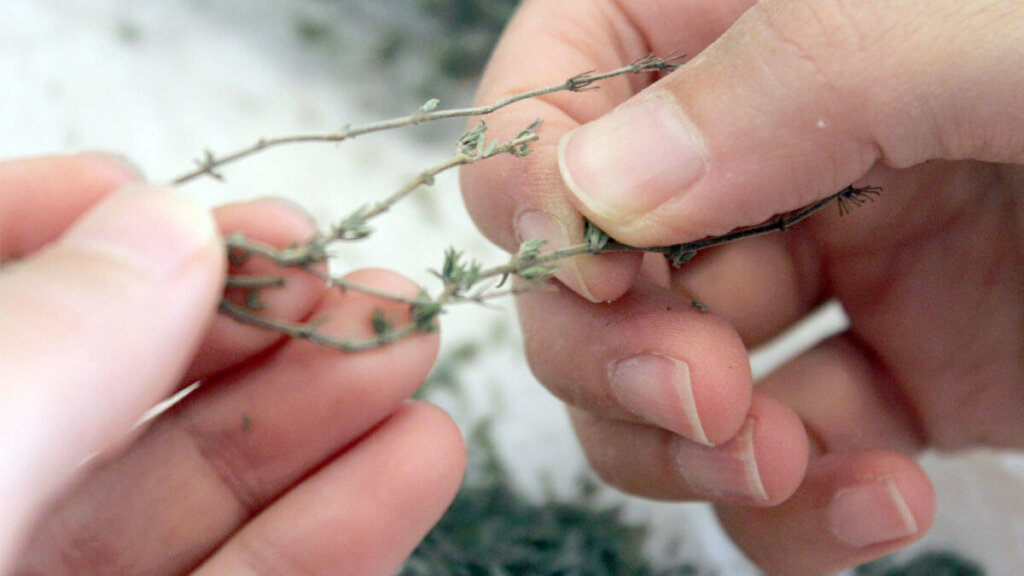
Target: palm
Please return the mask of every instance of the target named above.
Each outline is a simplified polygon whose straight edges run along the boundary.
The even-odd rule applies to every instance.
[[[749,347],[764,342],[826,299],[839,298],[851,320],[851,329],[837,339],[844,349],[828,362],[831,372],[809,376],[805,367],[783,367],[759,388],[794,406],[824,451],[877,448],[914,452],[926,445],[949,448],[973,445],[1020,446],[1024,390],[1018,377],[1024,370],[1024,304],[1020,297],[1024,267],[1024,208],[1021,204],[1021,187],[1012,169],[984,164],[936,162],[906,170],[877,167],[862,180],[885,188],[881,199],[842,218],[837,211],[826,211],[788,233],[746,241],[703,254],[673,275],[673,287],[706,303],[712,311],[728,319]]]
[[[1021,297],[1024,275],[1024,205],[1019,174],[1009,168],[971,163],[936,163],[905,171],[876,170],[867,180],[881,179],[891,192],[884,199],[886,205],[864,212],[854,225],[818,229],[824,243],[826,280],[851,317],[853,334],[877,357],[885,383],[891,382],[908,406],[907,414],[924,442],[941,447],[959,447],[975,443],[1019,447],[1024,437],[1024,384],[1024,301]]]

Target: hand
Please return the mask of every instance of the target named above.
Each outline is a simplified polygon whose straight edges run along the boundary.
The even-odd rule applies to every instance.
[[[525,88],[556,83],[582,71],[614,69],[649,51],[664,55],[681,48],[692,60],[652,85],[634,77],[607,82],[597,92],[558,94],[503,110],[489,120],[496,137],[542,117],[542,141],[526,159],[496,159],[463,170],[464,197],[478,225],[492,240],[513,251],[521,240],[541,236],[552,248],[581,242],[584,215],[619,241],[644,246],[675,244],[725,232],[802,206],[855,182],[883,186],[883,197],[841,219],[837,211],[817,215],[791,231],[712,249],[677,271],[656,258],[619,254],[568,261],[558,273],[563,289],[530,293],[518,301],[528,355],[537,378],[570,405],[575,428],[593,467],[612,484],[647,497],[716,501],[722,523],[749,557],[771,573],[812,574],[862,563],[910,543],[927,531],[935,510],[932,487],[912,456],[923,448],[1024,447],[1024,56],[1024,7],[1013,1],[862,3],[806,1],[527,2],[510,25],[484,76],[478,100],[486,103]],[[764,342],[831,297],[841,301],[853,325],[752,387],[746,349]],[[711,315],[693,309],[691,297],[710,306]]]
[[[140,185],[137,176],[109,159],[83,155],[0,162],[2,255],[5,265],[0,276],[0,398],[0,510],[0,565],[21,573],[72,574],[227,574],[392,574],[441,514],[456,491],[465,462],[460,436],[451,421],[434,407],[404,401],[426,376],[438,349],[437,335],[417,336],[373,352],[345,354],[242,325],[215,314],[224,279],[225,258],[213,218],[173,191]],[[307,274],[287,272],[287,288],[264,292],[268,313],[290,320],[330,316],[324,330],[343,335],[370,335],[369,314],[378,307],[398,315],[402,308],[358,293],[327,290]],[[223,231],[241,231],[265,242],[283,246],[312,232],[311,222],[276,201],[259,201],[217,209],[216,220]],[[370,270],[354,273],[352,280],[385,290],[414,293],[411,283],[389,272]],[[203,384],[171,409],[142,426],[133,427],[147,409],[182,386],[200,379]],[[270,273],[269,265],[252,260],[242,272]]]

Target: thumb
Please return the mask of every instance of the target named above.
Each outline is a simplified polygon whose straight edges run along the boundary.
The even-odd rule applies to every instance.
[[[641,246],[674,244],[752,224],[827,196],[860,178],[878,161],[899,169],[934,159],[1024,163],[1024,25],[1024,5],[1010,0],[846,3],[802,0],[758,2],[711,46],[686,65],[618,107],[615,111],[565,136],[560,148],[560,166],[579,210],[619,241]]]
[[[5,521],[0,524],[0,558],[5,558],[4,545],[11,546],[35,511],[66,482],[71,473],[85,458],[121,439],[142,415],[175,387],[215,310],[224,272],[224,257],[212,216],[178,194],[162,188],[125,187],[96,206],[48,248],[4,268],[0,274],[0,372],[0,503]]]

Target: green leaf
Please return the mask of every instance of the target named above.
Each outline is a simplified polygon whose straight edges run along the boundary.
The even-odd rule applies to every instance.
[[[338,226],[334,235],[336,238],[344,240],[357,240],[365,238],[371,235],[373,231],[365,218],[370,209],[369,205],[364,205],[345,218]]]
[[[606,246],[610,239],[607,234],[587,219],[585,224],[584,239],[588,247],[588,251],[595,254],[600,252]]]
[[[670,259],[671,263],[674,267],[679,267],[693,259],[697,255],[697,250],[687,249],[681,246],[678,246],[667,252],[666,251],[666,256]]]
[[[389,335],[393,332],[394,326],[394,322],[393,318],[389,317],[385,311],[379,308],[376,308],[371,315],[371,324],[376,336],[383,341],[387,339]]]
[[[430,299],[429,295],[422,293],[419,300],[411,306],[410,312],[412,316],[412,320],[418,331],[423,332],[433,332],[437,330],[437,324],[436,319],[443,311],[443,305]]]
[[[553,275],[558,270],[558,266],[554,265],[534,265],[519,271],[517,275],[522,278],[530,281],[545,279]]]
[[[419,113],[428,113],[433,111],[437,108],[440,103],[440,100],[436,98],[431,98],[419,108]]]
[[[540,253],[540,249],[546,244],[546,240],[539,238],[535,238],[523,242],[520,246],[517,257],[522,260],[532,260],[538,257]]]

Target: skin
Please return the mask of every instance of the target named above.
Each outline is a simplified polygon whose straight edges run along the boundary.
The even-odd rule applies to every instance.
[[[580,242],[584,216],[618,240],[643,246],[679,243],[753,224],[812,202],[851,183],[880,185],[884,195],[844,217],[829,209],[787,232],[707,251],[678,271],[656,258],[622,254],[583,258],[562,265],[558,290],[529,293],[518,300],[527,354],[537,378],[567,404],[583,448],[598,474],[622,489],[654,498],[713,501],[725,528],[749,557],[770,574],[818,574],[839,570],[894,551],[924,535],[934,515],[935,494],[913,456],[925,448],[1024,447],[1024,52],[1024,10],[1018,2],[686,1],[525,1],[495,52],[480,87],[479,103],[562,80],[583,71],[615,69],[648,52],[690,54],[690,62],[665,77],[615,79],[594,93],[558,94],[500,111],[488,120],[496,137],[543,117],[542,139],[526,159],[498,159],[462,170],[465,203],[485,235],[512,252],[523,238],[523,214],[541,212],[563,224],[570,243]],[[670,173],[615,206],[593,201],[558,145],[564,134],[649,101],[666,102],[677,120],[696,129],[704,168],[699,178],[673,188]],[[709,449],[692,449],[695,434],[680,410],[637,411],[610,383],[615,361],[650,352],[687,362],[696,409]],[[830,508],[845,490],[873,481],[899,492],[914,531],[879,542],[855,545],[837,536]],[[746,350],[778,334],[821,303],[834,298],[844,305],[851,327],[789,363],[753,387]],[[753,446],[765,494],[755,499],[721,490],[736,478],[685,475],[734,448],[751,421]],[[652,144],[651,171],[677,160]],[[652,124],[634,118],[640,146]],[[694,296],[712,311],[700,314],[689,303]],[[596,179],[616,171],[613,154]],[[577,154],[598,154],[600,144]]]
[[[5,519],[0,528],[0,570],[17,574],[392,574],[439,517],[455,494],[466,462],[460,434],[450,419],[436,408],[406,400],[427,375],[437,353],[438,335],[420,335],[369,353],[343,354],[234,323],[215,312],[227,266],[216,227],[282,246],[313,232],[312,220],[282,202],[266,200],[226,206],[210,215],[172,191],[141,185],[138,174],[109,157],[78,155],[0,161],[2,272],[0,276],[0,333],[13,336],[0,344],[0,451],[7,474],[0,474],[0,503]],[[339,334],[369,335],[371,313],[379,307],[400,316],[401,308],[358,293],[328,290],[307,275],[285,272],[288,287],[264,294],[269,313],[290,320],[329,316],[325,330]],[[365,270],[353,273],[350,280],[393,292],[414,294],[412,283],[389,271]],[[145,409],[197,379],[202,387],[159,416],[136,426]],[[268,266],[253,260],[238,271],[269,274]]]

